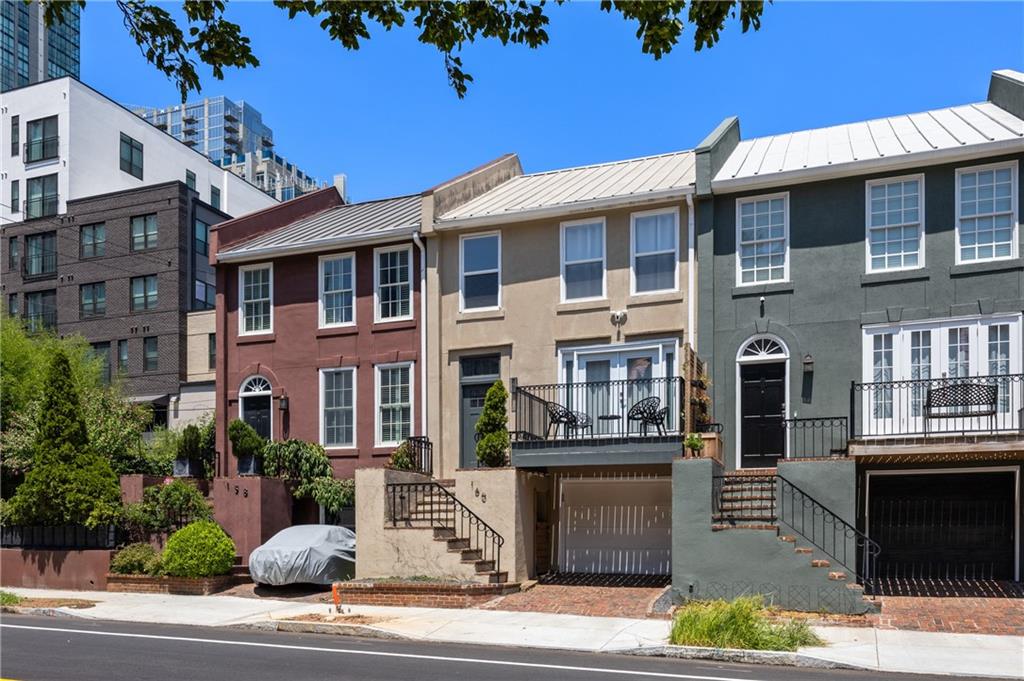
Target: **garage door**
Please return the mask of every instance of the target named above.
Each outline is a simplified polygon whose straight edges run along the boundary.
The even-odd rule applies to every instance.
[[[671,573],[671,480],[667,478],[638,480],[563,480],[561,484],[561,503],[559,545],[559,570],[574,573],[665,575]]]
[[[1016,480],[1013,472],[966,472],[905,475],[869,474],[869,536],[881,545],[878,574],[882,579],[1003,580],[1014,579]]]

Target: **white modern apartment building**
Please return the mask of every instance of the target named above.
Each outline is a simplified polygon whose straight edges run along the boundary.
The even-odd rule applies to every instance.
[[[6,91],[0,104],[0,210],[4,224],[65,213],[67,201],[178,180],[197,190],[202,201],[227,214],[237,216],[275,204],[275,199],[100,93],[69,76]]]

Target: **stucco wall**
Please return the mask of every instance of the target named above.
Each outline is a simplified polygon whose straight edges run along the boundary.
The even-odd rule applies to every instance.
[[[507,383],[515,377],[521,385],[559,382],[557,349],[574,345],[606,344],[647,339],[677,339],[682,346],[687,318],[687,217],[685,201],[598,212],[583,213],[463,232],[473,234],[501,230],[501,310],[460,312],[460,233],[440,232],[431,237],[428,248],[429,340],[428,354],[431,409],[430,437],[435,441],[435,468],[442,477],[451,477],[459,464],[460,434],[460,357],[496,353],[502,355],[501,378]],[[630,296],[630,213],[675,206],[679,211],[678,255],[679,259],[677,292]],[[560,223],[592,217],[606,218],[606,300],[561,303]],[[625,309],[629,318],[620,331],[611,324],[610,313]]]
[[[862,380],[862,325],[1024,310],[1024,259],[976,265],[955,265],[955,169],[1013,159],[1024,166],[1024,155],[1017,154],[889,173],[859,176],[739,194],[720,195],[700,202],[697,216],[699,275],[699,347],[712,375],[715,420],[724,424],[726,466],[736,467],[736,354],[752,335],[771,332],[785,342],[790,355],[788,417],[848,416],[850,382]],[[865,181],[916,173],[924,173],[925,268],[897,273],[865,274]],[[789,282],[736,288],[735,199],[786,190],[789,194]],[[805,374],[800,360],[809,353],[814,358],[814,373]],[[1018,171],[1018,202],[1024,193],[1024,174]]]

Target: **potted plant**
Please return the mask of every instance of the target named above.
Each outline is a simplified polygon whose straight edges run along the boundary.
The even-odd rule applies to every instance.
[[[239,419],[235,419],[228,425],[228,436],[232,446],[232,452],[237,460],[239,475],[246,475],[253,476],[262,474],[262,451],[266,444],[266,440],[258,434],[252,426]]]
[[[184,428],[177,444],[177,453],[173,466],[173,477],[206,477],[201,452],[201,432],[197,426],[190,424]]]
[[[691,458],[700,458],[702,452],[706,444],[700,434],[696,433],[689,433],[684,440],[684,445],[686,449],[690,451]]]

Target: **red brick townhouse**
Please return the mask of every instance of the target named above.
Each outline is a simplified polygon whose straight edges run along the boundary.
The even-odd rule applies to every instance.
[[[417,195],[346,204],[333,187],[212,227],[210,257],[217,276],[216,323],[216,400],[218,476],[235,476],[238,464],[228,445],[227,424],[240,417],[266,437],[276,440],[294,438],[321,443],[326,448],[337,476],[351,477],[357,467],[380,464],[404,439],[421,433],[421,338],[422,242],[418,239],[423,197]]]

